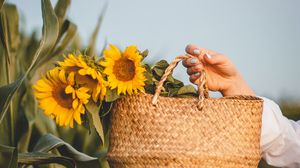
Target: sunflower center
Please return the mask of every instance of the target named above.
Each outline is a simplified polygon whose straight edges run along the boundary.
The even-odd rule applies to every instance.
[[[55,100],[56,100],[59,105],[65,108],[69,108],[68,109],[72,108],[72,101],[73,103],[72,95],[70,94],[66,94],[65,91],[66,86],[56,86],[58,87],[53,90],[53,96]]]
[[[128,81],[133,79],[135,75],[135,65],[133,61],[129,59],[123,57],[114,62],[115,63],[113,68],[113,72],[117,79],[121,81]]]

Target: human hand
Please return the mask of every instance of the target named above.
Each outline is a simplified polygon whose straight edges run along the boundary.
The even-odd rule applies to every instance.
[[[201,48],[195,45],[188,45],[186,48],[186,52],[196,58],[190,58],[184,61],[183,60],[183,65],[187,68],[187,72],[190,77],[190,81],[195,84],[198,84],[201,71],[204,69],[206,74],[207,84],[209,90],[214,91],[220,91],[223,96],[242,95],[256,95],[248,85],[229,58],[225,56],[214,51]],[[206,54],[199,54],[203,52]]]

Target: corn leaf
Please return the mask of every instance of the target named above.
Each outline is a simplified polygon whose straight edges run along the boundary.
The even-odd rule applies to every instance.
[[[4,3],[6,1],[4,0],[0,0],[0,12]]]
[[[73,23],[68,20],[66,20],[63,25],[61,33],[58,38],[61,40],[59,41],[57,41],[56,44],[57,47],[49,55],[42,58],[39,65],[40,66],[49,62],[49,60],[50,60],[56,56],[58,56],[63,53],[63,52],[72,42],[72,41],[76,34],[77,30],[77,26]]]
[[[35,124],[36,114],[38,110],[37,103],[35,99],[34,98],[33,93],[30,86],[28,86],[27,89],[27,91],[22,98],[20,102],[23,108],[20,109],[22,110],[21,112],[24,120],[24,124],[22,124],[22,128],[18,129],[24,129],[24,131],[19,131],[20,137],[19,141],[18,142],[18,151],[21,152],[28,152],[29,145],[33,129],[33,125]],[[24,128],[25,124],[27,126]]]
[[[52,8],[50,0],[42,0],[42,5],[43,24],[44,22],[43,28],[42,39],[41,39],[39,47],[34,56],[31,64],[24,75],[13,83],[9,84],[10,85],[2,86],[0,89],[0,93],[2,98],[0,100],[0,125],[7,111],[8,106],[12,98],[12,97],[16,91],[21,85],[22,83],[26,78],[28,74],[31,70],[36,64],[39,60],[41,56],[44,56],[48,54],[52,49],[55,43],[58,36],[58,21]]]
[[[5,75],[2,76],[7,79],[5,84],[8,84],[15,80],[18,75],[20,71],[20,66],[15,66],[18,60],[16,56],[17,50],[19,47],[20,38],[19,33],[19,15],[16,6],[11,4],[4,4],[3,9],[0,15],[0,34],[1,38],[2,46],[5,52],[4,56],[5,64]],[[2,131],[4,131],[3,127],[4,128],[9,128],[4,133],[10,137],[10,141],[9,145],[14,146],[16,141],[15,134],[15,128],[17,124],[17,114],[16,116],[18,105],[18,96],[16,96],[12,102],[8,102],[3,104],[0,102],[1,105],[7,105],[7,108],[10,104],[9,114],[10,113],[9,117],[7,117],[5,122],[0,126]],[[3,142],[7,145],[8,143]]]
[[[7,111],[8,106],[11,100],[13,95],[17,89],[21,84],[22,78],[21,78],[16,81],[16,82],[6,85],[2,87],[0,87],[0,119],[0,124],[1,124],[5,115]]]
[[[76,167],[76,164],[74,160],[70,158],[63,156],[58,156],[58,155],[41,152],[32,152],[30,153],[24,153],[18,154],[18,163],[21,165],[39,165],[43,164],[56,163],[64,166],[68,168],[72,168]]]
[[[25,72],[30,66],[34,56],[39,46],[39,41],[37,38],[37,31],[33,31],[29,37],[24,36],[21,36],[21,42],[22,40],[20,47],[18,51],[18,55],[17,55],[20,60],[20,64],[22,67],[22,71]]]
[[[18,168],[16,167],[18,167],[17,162],[17,151],[15,147],[13,147],[2,145],[0,143],[0,167]]]
[[[99,167],[99,163],[98,158],[92,157],[87,155],[83,153],[78,151],[69,144],[65,142],[59,138],[51,134],[46,134],[40,138],[33,150],[33,152],[48,152],[54,149],[58,150],[61,155],[71,158],[75,161],[77,166],[85,168],[86,167],[91,167],[91,165],[94,165],[94,167]]]
[[[51,55],[51,57],[52,57],[62,54],[62,53],[72,42],[72,41],[76,34],[77,30],[77,26],[73,23],[68,20],[66,20],[63,27],[66,27],[66,31],[64,31],[63,39],[61,39],[60,43],[58,44],[60,44]]]
[[[1,12],[1,18],[0,16],[1,21],[0,32],[1,41],[4,47],[5,51],[5,56],[8,61],[6,62],[10,63],[11,61],[11,52],[15,53],[17,49],[19,42],[19,29],[18,31],[19,26],[18,25],[19,17],[16,6],[11,4],[4,4],[3,9]]]
[[[59,25],[60,25],[59,27],[61,28],[64,22],[66,15],[67,12],[71,2],[71,0],[59,0],[56,5],[54,10],[56,15],[58,19]]]

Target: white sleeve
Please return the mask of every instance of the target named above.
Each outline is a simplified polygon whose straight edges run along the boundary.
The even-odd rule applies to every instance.
[[[262,119],[261,139],[260,143],[262,152],[262,156],[265,161],[269,164],[273,166],[279,167],[296,168],[300,168],[300,121],[296,122],[288,119],[284,116],[283,116],[281,111],[279,107],[276,103],[271,100],[261,97],[264,101]]]

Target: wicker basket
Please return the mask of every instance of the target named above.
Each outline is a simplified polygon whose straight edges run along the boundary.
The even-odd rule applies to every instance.
[[[109,164],[113,167],[196,167],[214,168],[218,167],[227,168],[257,168],[260,158],[260,137],[262,106],[262,100],[256,97],[250,96],[238,96],[219,98],[208,98],[207,90],[205,86],[205,73],[202,73],[201,82],[199,86],[199,99],[195,98],[181,98],[159,97],[162,84],[166,78],[176,66],[178,62],[187,57],[177,57],[170,65],[167,69],[158,86],[155,95],[145,94],[141,94],[125,97],[117,101],[112,112],[112,127],[110,137],[110,145],[108,155]]]

